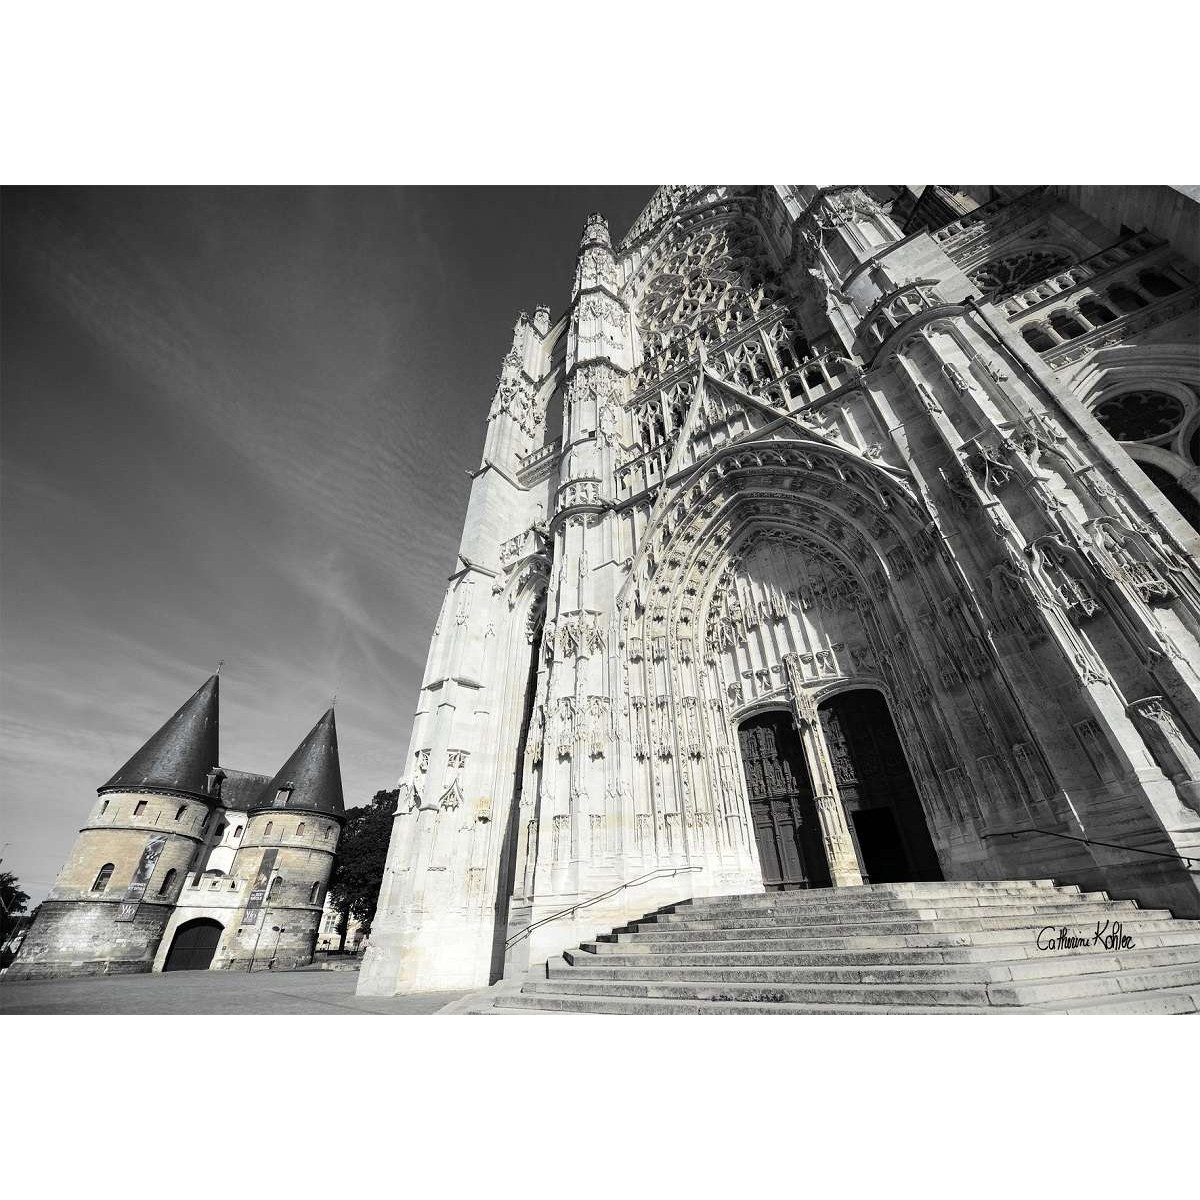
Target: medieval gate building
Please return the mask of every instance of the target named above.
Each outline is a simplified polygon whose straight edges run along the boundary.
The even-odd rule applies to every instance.
[[[775,187],[662,187],[616,248],[601,216],[586,220],[567,311],[521,316],[499,378],[457,562],[437,621],[402,779],[389,860],[359,990],[374,993],[482,985],[655,907],[685,897],[898,880],[1055,877],[1200,916],[1200,877],[1184,860],[1200,854],[1200,570],[1196,561],[1200,434],[1196,204],[1170,188]]]

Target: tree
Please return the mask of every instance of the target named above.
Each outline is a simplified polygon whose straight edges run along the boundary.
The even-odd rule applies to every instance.
[[[21,890],[16,876],[8,872],[0,872],[0,942],[2,942],[13,924],[13,918],[24,912],[29,898],[28,894]]]
[[[339,915],[340,950],[344,951],[348,921],[351,916],[358,920],[365,933],[369,932],[375,913],[382,881],[398,794],[396,790],[376,792],[369,804],[347,810],[346,821],[340,840],[329,889],[330,898]]]

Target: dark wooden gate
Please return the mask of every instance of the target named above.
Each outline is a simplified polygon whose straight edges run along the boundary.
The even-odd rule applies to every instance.
[[[915,787],[885,697],[874,689],[857,689],[839,694],[820,704],[819,713],[839,794],[854,826],[863,873],[870,882],[894,882],[943,878]]]
[[[216,920],[200,918],[184,923],[177,929],[163,967],[163,971],[180,970],[203,970],[209,968],[219,943],[223,928]]]
[[[748,719],[739,726],[739,739],[755,836],[762,867],[764,885],[770,890],[830,886],[830,878],[821,840],[812,789],[804,763],[801,745],[789,713],[773,712]]]

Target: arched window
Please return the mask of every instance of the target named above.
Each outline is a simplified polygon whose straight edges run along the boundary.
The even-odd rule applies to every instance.
[[[233,835],[233,840],[240,840],[243,832],[244,826],[240,825],[235,828]]]
[[[1138,277],[1138,282],[1151,296],[1158,297],[1168,296],[1180,290],[1181,286],[1158,271],[1152,270],[1147,270],[1140,273]]]
[[[110,862],[103,865],[97,875],[91,889],[92,893],[100,893],[106,890],[109,880],[115,868],[115,864]]]
[[[320,882],[314,882],[310,891],[309,902],[311,904],[316,904],[320,889]]]
[[[264,837],[270,836],[273,830],[273,822],[269,821],[266,826],[264,830]]]
[[[277,876],[272,882],[268,891],[267,896],[267,901],[274,899],[277,895],[282,880],[282,876]]]
[[[1116,314],[1105,305],[1095,298],[1090,298],[1080,302],[1078,306],[1079,313],[1087,320],[1096,326],[1100,326],[1116,319]]]
[[[300,822],[297,826],[295,832],[295,836],[298,837],[302,836],[304,834],[306,826],[305,822]]]
[[[1022,331],[1022,335],[1031,348],[1040,353],[1046,352],[1054,348],[1056,342],[1044,329],[1036,325],[1025,326]]]
[[[160,896],[168,893],[177,875],[177,869],[171,868],[166,873],[158,890]]]
[[[1069,340],[1083,335],[1086,331],[1080,322],[1067,312],[1061,310],[1051,315],[1050,320],[1051,327],[1063,338]]]
[[[1146,300],[1126,286],[1118,284],[1108,289],[1108,298],[1121,312],[1126,313],[1132,312],[1146,306]]]
[[[187,812],[187,805],[181,805],[177,810],[174,818],[176,822],[183,820]]]

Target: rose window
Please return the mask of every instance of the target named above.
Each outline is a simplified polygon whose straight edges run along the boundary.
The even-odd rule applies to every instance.
[[[1177,398],[1157,391],[1142,390],[1125,393],[1102,402],[1094,411],[1095,417],[1115,439],[1126,442],[1143,442],[1161,438],[1177,428],[1184,416],[1184,406]]]
[[[1017,292],[1040,282],[1071,265],[1072,259],[1061,251],[1029,250],[989,262],[974,271],[971,277],[973,281],[993,303],[1005,299]]]

